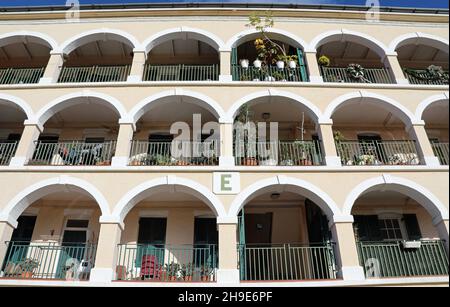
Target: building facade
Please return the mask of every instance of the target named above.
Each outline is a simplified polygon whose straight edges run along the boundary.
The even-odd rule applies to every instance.
[[[263,16],[266,9],[238,8],[131,8],[87,9],[75,12],[45,9],[33,11],[15,10],[0,14],[0,257],[2,262],[0,285],[177,285],[216,285],[290,282],[302,286],[389,285],[448,285],[449,173],[448,12],[381,11],[378,20],[368,20],[366,11],[333,9],[279,8],[272,10],[275,25],[263,33],[248,26],[250,15],[256,11]],[[251,123],[278,123],[276,139],[237,139],[234,126],[242,118]],[[254,41],[263,37],[283,47],[287,57],[283,64],[252,62],[259,56]],[[197,128],[199,135],[189,135],[182,141],[173,140],[180,132]]]

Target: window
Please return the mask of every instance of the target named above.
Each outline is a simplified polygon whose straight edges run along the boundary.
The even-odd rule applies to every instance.
[[[400,240],[404,239],[401,223],[403,222],[399,219],[390,218],[388,219],[381,219],[379,220],[380,224],[380,229],[383,240]]]

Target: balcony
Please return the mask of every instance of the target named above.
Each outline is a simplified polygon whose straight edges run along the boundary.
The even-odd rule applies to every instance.
[[[41,67],[39,68],[6,68],[0,69],[0,84],[4,85],[9,84],[32,84],[39,83],[40,78],[43,76],[45,68]]]
[[[158,245],[136,244],[122,244],[118,246],[118,259],[116,269],[116,280],[123,281],[142,281],[165,282],[213,282],[217,281],[216,276],[218,265],[217,245]]]
[[[113,156],[115,152],[116,142],[114,141],[108,141],[101,143],[87,143],[83,141],[74,141],[54,142],[36,141],[36,148],[33,156],[28,163],[28,165],[64,166],[91,166],[95,165],[100,166],[110,165]]]
[[[271,66],[259,68],[252,66],[245,68],[239,65],[232,65],[232,71],[233,81],[254,81],[277,82],[281,81],[284,82],[302,82],[307,81],[302,75],[301,68],[298,67],[294,68],[285,68],[287,67],[281,69],[275,66]]]
[[[448,276],[449,263],[444,242],[439,240],[425,240],[415,242],[414,247],[408,247],[408,242],[404,241],[357,242],[359,256],[361,265],[365,268],[367,277],[389,278],[394,277],[434,276]],[[369,272],[367,268],[368,263],[372,265]]]
[[[278,142],[269,142],[243,143],[239,142],[235,144],[235,162],[237,166],[316,166],[324,164],[323,156],[321,152],[321,141],[280,141]]]
[[[425,69],[404,69],[404,72],[410,84],[423,85],[449,85],[449,71],[443,71],[443,74],[436,75]]]
[[[132,141],[129,165],[134,166],[211,166],[218,165],[219,150],[218,141],[202,142],[179,141],[165,142]]]
[[[344,141],[336,142],[336,146],[338,154],[341,159],[342,165],[351,166],[363,166],[386,165],[421,165],[422,163],[417,152],[415,141],[386,141]]]
[[[144,75],[143,80],[146,81],[218,81],[220,72],[219,65],[187,65],[183,64],[177,65],[154,65],[146,64],[144,70]]]
[[[390,84],[394,83],[387,68],[364,68],[364,74],[360,77],[356,77],[349,72],[348,68],[340,67],[329,67],[321,66],[320,68],[323,79],[326,82],[354,83],[371,83],[386,84]]]
[[[433,142],[432,141],[432,146],[435,156],[438,157],[439,160],[441,165],[449,165],[449,143]]]
[[[34,279],[57,280],[76,280],[85,281],[89,280],[91,269],[95,266],[96,245],[92,244],[69,244],[63,245],[56,243],[35,243],[15,241],[6,242],[7,248],[7,252],[3,264],[3,274],[2,278],[19,279]]]
[[[284,244],[254,245],[248,244],[238,246],[239,268],[242,281],[273,281],[288,280],[292,281],[299,280],[321,280],[336,279],[336,269],[334,261],[335,258],[332,244],[303,245],[293,244]]]
[[[0,141],[0,166],[4,166],[9,165],[10,161],[14,155],[16,151],[17,147],[17,142],[4,141]]]
[[[63,67],[58,81],[60,83],[77,83],[100,82],[121,82],[126,81],[131,69],[131,65],[120,65],[116,66],[97,66],[75,67]]]

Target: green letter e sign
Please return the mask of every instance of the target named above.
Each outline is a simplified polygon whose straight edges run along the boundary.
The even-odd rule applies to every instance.
[[[221,191],[224,192],[231,192],[232,190],[232,185],[231,181],[232,179],[232,175],[230,174],[221,174]]]

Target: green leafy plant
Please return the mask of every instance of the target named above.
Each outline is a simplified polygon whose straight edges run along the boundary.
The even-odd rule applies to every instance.
[[[327,56],[323,55],[318,58],[318,63],[321,67],[322,66],[328,67],[330,65],[331,61]]]

